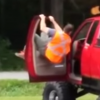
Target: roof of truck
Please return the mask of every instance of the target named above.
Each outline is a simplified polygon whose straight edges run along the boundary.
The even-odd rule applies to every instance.
[[[86,20],[92,19],[96,20],[100,20],[100,16],[96,16],[94,17],[89,18]]]

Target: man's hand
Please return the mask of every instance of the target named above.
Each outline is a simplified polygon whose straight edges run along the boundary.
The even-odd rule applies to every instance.
[[[40,14],[39,16],[41,20],[44,19],[45,19],[45,15],[44,14]]]
[[[51,22],[55,21],[54,17],[52,16],[50,16],[48,17]]]

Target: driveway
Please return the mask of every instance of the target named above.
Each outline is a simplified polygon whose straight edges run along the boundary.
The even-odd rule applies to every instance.
[[[28,80],[29,79],[28,74],[27,72],[14,72],[10,71],[12,72],[0,72],[0,80],[5,79],[11,79],[24,80]]]

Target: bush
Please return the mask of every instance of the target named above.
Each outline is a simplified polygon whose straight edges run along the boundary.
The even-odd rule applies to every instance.
[[[24,65],[25,67],[23,60],[22,60],[18,58],[14,55],[15,52],[11,50],[8,49],[8,48],[10,45],[10,43],[8,39],[4,39],[0,37],[0,71],[3,70],[8,70],[6,71],[10,70],[8,71],[17,70],[24,70]]]

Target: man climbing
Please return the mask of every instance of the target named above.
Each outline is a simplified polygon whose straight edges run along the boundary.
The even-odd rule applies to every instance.
[[[73,28],[73,26],[69,24],[64,27],[64,30],[60,29],[62,28],[60,27],[52,16],[49,16],[49,20],[51,21],[54,26],[55,29],[48,28],[46,25],[45,21],[45,17],[42,13],[42,15],[40,15],[40,19],[41,19],[40,23],[40,27],[41,33],[42,31],[45,35],[47,33],[48,35],[54,37],[50,40],[47,41],[49,42],[45,42],[40,38],[42,37],[40,37],[36,34],[35,33],[34,41],[36,45],[38,50],[41,54],[41,55],[46,56],[46,58],[50,60],[50,61],[55,63],[60,62],[61,62],[63,56],[67,54],[70,50],[70,45],[71,41],[70,37],[67,33],[71,34],[70,33],[72,32]],[[24,59],[24,51],[23,51],[19,53],[15,53],[15,55],[19,57]],[[55,57],[57,57],[59,61],[55,61],[55,62],[53,61]],[[57,44],[59,49],[57,51],[54,49],[57,49]],[[59,47],[60,45],[61,49]],[[67,49],[64,48],[68,47],[67,48]],[[61,51],[64,50],[63,52]],[[55,43],[56,41],[56,45]],[[24,49],[25,51],[25,48]]]

